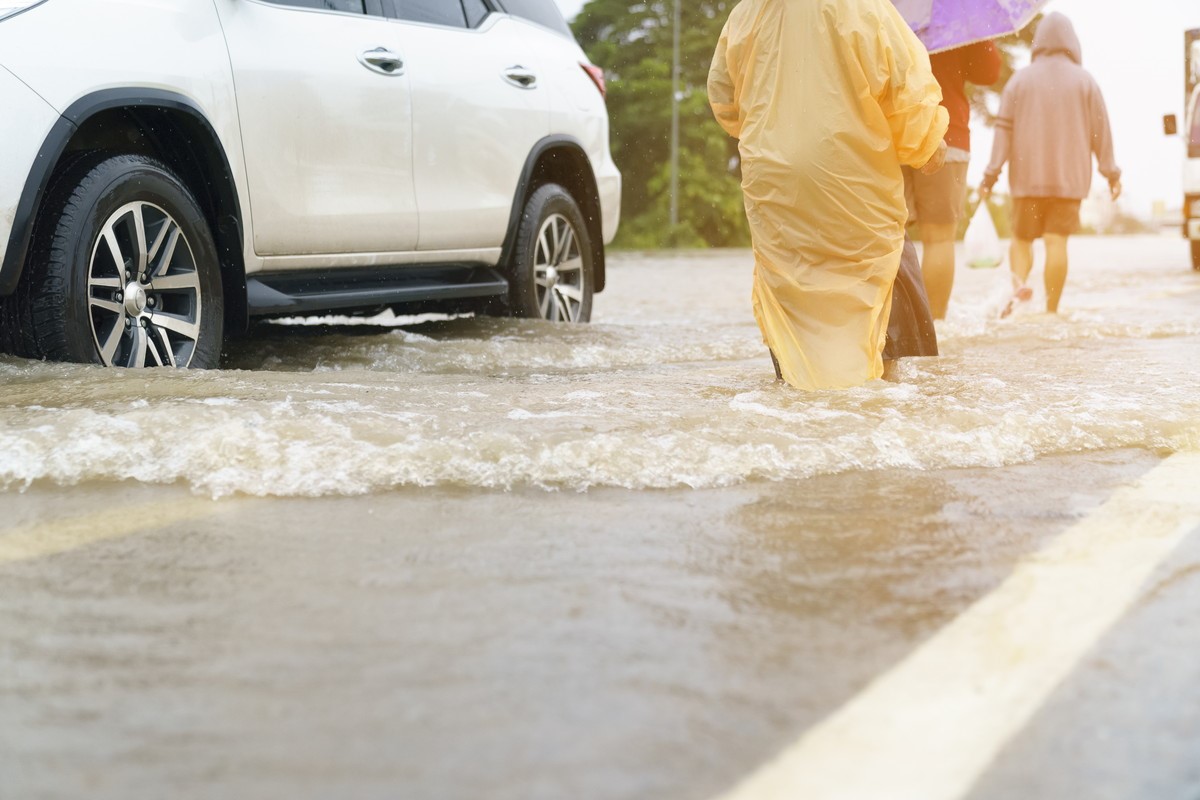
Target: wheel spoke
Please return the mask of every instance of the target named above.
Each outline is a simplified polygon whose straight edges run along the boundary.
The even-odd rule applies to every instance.
[[[542,257],[540,260],[534,261],[536,265],[543,267],[552,266],[552,251],[550,242],[548,236],[550,232],[548,228],[542,231],[539,237],[538,249]]]
[[[548,263],[552,266],[557,263],[558,255],[561,245],[561,233],[556,216],[552,216],[547,222],[547,231],[549,235],[551,246],[548,256]]]
[[[151,273],[151,280],[155,281],[156,277],[165,275],[169,269],[182,231],[174,224],[172,220],[168,219],[164,226],[159,238],[148,258],[153,267]],[[162,238],[169,228],[169,233],[162,256],[158,258],[158,248],[163,245]]]
[[[569,224],[563,223],[564,232],[559,253],[556,256],[556,263],[560,265],[569,259],[570,253],[574,243],[574,235],[573,230]]]
[[[566,290],[570,287],[560,285],[556,287],[557,300],[563,313],[563,321],[572,322],[576,320],[578,305]]]
[[[124,283],[121,278],[107,277],[91,277],[89,283],[92,288],[99,288],[111,290],[118,290],[124,288]]]
[[[159,312],[152,315],[153,324],[192,340],[197,340],[199,329],[198,324],[178,315]]]
[[[200,285],[198,272],[183,272],[153,279],[149,289],[153,291],[168,291],[187,290],[200,291]]]
[[[569,284],[558,283],[555,288],[562,296],[576,303],[582,303],[583,297],[583,293],[580,288]]]
[[[172,221],[168,218],[163,223],[155,237],[154,242],[150,244],[148,251],[148,260],[153,263],[168,234],[174,226]]]
[[[128,367],[137,368],[141,368],[145,366],[148,344],[148,338],[145,329],[139,325],[135,324],[132,329],[133,333],[133,340],[127,365]]]
[[[156,341],[157,337],[153,335],[148,330],[146,337],[148,354],[153,357],[155,364],[160,367],[165,366],[165,362],[158,349],[159,343]]]
[[[135,235],[134,244],[136,255],[135,274],[139,276],[145,274],[148,263],[148,249],[144,217],[143,213],[145,205],[140,203],[133,206],[132,213]]]
[[[583,269],[583,259],[579,256],[562,262],[557,268],[560,274],[567,272],[575,272]]]
[[[116,314],[119,318],[124,316],[124,306],[116,302],[97,298],[90,298],[88,302],[90,307],[98,308],[111,313]]]
[[[539,306],[539,313],[543,319],[549,319],[550,317],[551,307],[553,292],[551,288],[546,288],[540,299]]]
[[[123,318],[119,316],[115,321],[104,342],[100,348],[100,353],[103,363],[107,366],[113,366],[117,350],[125,330]]]
[[[166,357],[166,362],[172,367],[176,367],[177,365],[172,345],[168,336],[167,330],[160,326],[155,325],[153,329],[155,336],[157,347]]]
[[[101,236],[108,248],[110,255],[114,262],[119,276],[119,280],[124,278],[127,269],[125,256],[122,253],[113,228],[113,224],[111,220],[102,233]]]

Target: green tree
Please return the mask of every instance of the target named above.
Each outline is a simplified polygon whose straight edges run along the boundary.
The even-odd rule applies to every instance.
[[[669,230],[669,173],[671,117],[672,0],[637,2],[629,0],[589,0],[573,22],[575,34],[593,62],[607,70],[613,155],[624,177],[623,222],[618,244],[629,247],[745,245],[749,241],[739,183],[727,168],[735,145],[713,119],[706,97],[707,74],[716,42],[734,1],[730,0],[686,0],[682,6],[681,60],[679,229]]]

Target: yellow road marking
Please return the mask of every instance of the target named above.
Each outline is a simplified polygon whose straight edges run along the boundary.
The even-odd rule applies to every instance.
[[[721,797],[725,800],[953,800],[966,794],[996,757],[1003,745],[1024,727],[1052,693],[1143,592],[1148,577],[1200,522],[1200,454],[1179,454],[1166,460],[1133,486],[1118,491],[1107,503],[1020,565],[1005,582],[773,760]]]
[[[7,564],[64,553],[93,543],[120,538],[202,517],[213,513],[221,507],[212,501],[198,498],[185,498],[179,500],[109,508],[81,516],[45,521],[0,531],[0,566]]]

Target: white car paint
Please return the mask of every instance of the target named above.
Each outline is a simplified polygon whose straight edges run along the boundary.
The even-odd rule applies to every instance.
[[[402,35],[408,72],[412,82],[414,121],[414,167],[420,219],[420,250],[494,246],[504,239],[513,205],[513,194],[526,160],[512,155],[530,152],[536,144],[551,133],[549,104],[545,77],[525,63],[530,49],[519,21],[495,14],[476,31],[405,22],[394,23]],[[529,88],[522,88],[504,77],[510,71],[533,81]]]
[[[17,207],[28,176],[29,165],[34,162],[44,140],[59,117],[55,109],[7,70],[0,66],[0,124],[0,191],[0,261],[7,248]]]
[[[217,0],[217,7],[224,30],[237,88],[251,204],[254,214],[253,240],[256,252],[261,256],[403,251],[417,248],[418,218],[413,186],[411,94],[407,72],[391,76],[368,70],[359,62],[359,55],[378,48],[401,49],[399,31],[385,19],[358,14],[318,11],[251,0]]]

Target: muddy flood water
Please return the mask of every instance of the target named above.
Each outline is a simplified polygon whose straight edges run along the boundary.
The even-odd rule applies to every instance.
[[[938,359],[903,361],[895,381],[806,396],[777,383],[750,312],[750,254],[616,255],[592,325],[573,327],[488,319],[265,325],[231,347],[221,371],[127,371],[0,360],[0,797],[514,800],[711,800],[781,752],[1008,579],[1016,567],[1132,482],[1200,446],[1200,281],[1176,236],[1072,240],[1072,270],[1059,317],[1037,313],[1041,298],[1001,322],[1004,273],[961,269]],[[1200,631],[1200,537],[1194,535],[1152,571],[1134,607],[1067,666],[1066,676],[961,797],[982,800],[1018,797],[1181,798],[1200,784],[1198,695]]]
[[[1194,364],[1200,341],[1200,276],[1190,273],[1180,241],[1165,238],[1077,240],[1061,317],[1037,313],[1040,297],[1007,321],[996,319],[1004,277],[996,271],[961,271],[949,319],[939,330],[943,358],[903,362],[898,379],[847,392],[803,395],[775,383],[748,306],[750,256],[741,252],[675,257],[617,256],[592,325],[571,328],[526,321],[471,319],[401,325],[264,326],[230,348],[223,370],[210,372],[124,371],[0,360],[0,486],[13,491],[42,482],[59,485],[128,480],[182,484],[203,495],[313,496],[356,495],[415,485],[579,491],[602,486],[631,488],[712,487],[902,467],[924,469],[1015,464],[1045,455],[1133,447],[1171,452],[1197,443],[1200,376]]]

